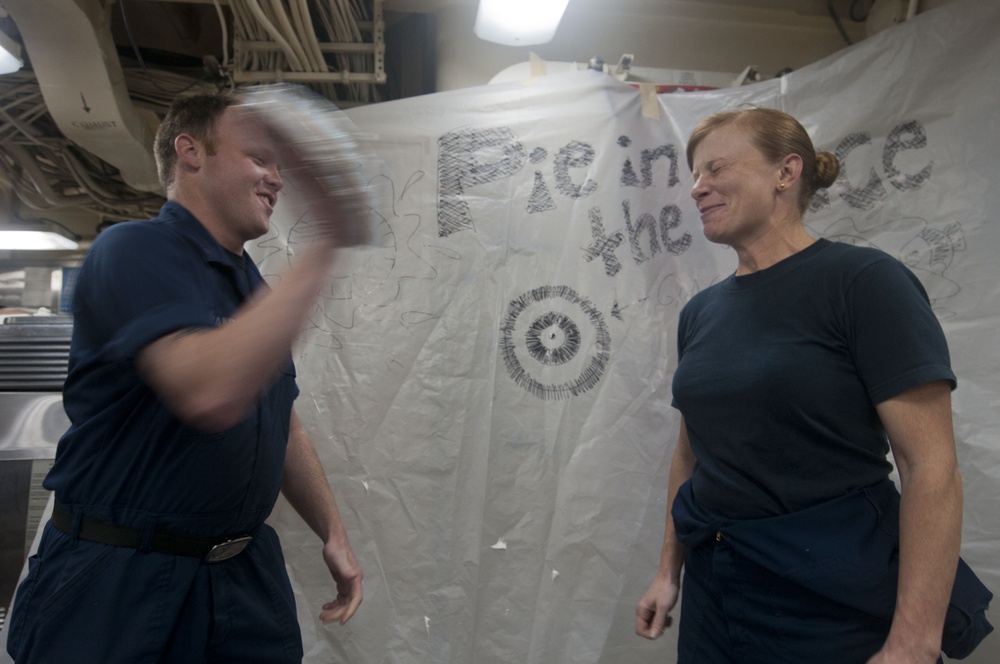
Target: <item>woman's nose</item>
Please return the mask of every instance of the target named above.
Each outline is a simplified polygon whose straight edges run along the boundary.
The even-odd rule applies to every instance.
[[[697,200],[707,194],[707,187],[704,182],[702,177],[699,176],[695,181],[692,187],[691,192],[691,197]]]

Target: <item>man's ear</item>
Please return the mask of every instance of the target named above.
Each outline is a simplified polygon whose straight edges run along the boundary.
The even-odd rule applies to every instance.
[[[198,170],[201,166],[201,162],[204,155],[204,147],[198,140],[186,133],[181,133],[174,139],[174,148],[177,155],[178,165],[188,170]]]

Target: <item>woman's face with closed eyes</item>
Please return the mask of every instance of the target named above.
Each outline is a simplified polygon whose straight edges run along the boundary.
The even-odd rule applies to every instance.
[[[734,123],[728,123],[713,130],[699,142],[693,154],[692,171],[694,182],[691,193],[698,206],[705,236],[710,241],[735,247],[747,246],[770,230],[774,221],[775,205],[781,185],[780,179],[781,165],[769,163],[753,143],[747,133]]]

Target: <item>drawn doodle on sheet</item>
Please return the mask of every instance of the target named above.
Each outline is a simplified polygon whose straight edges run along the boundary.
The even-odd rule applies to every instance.
[[[589,246],[583,248],[585,262],[590,262],[598,258],[603,262],[606,275],[612,278],[622,269],[621,263],[615,255],[615,251],[624,240],[624,233],[619,230],[608,235],[605,230],[602,215],[599,207],[593,207],[588,212],[593,241]]]
[[[611,337],[603,317],[591,302],[567,286],[541,286],[525,293],[509,302],[502,324],[500,344],[504,363],[508,374],[515,383],[537,398],[544,400],[561,400],[582,394],[594,388],[602,378],[610,358]]]
[[[640,183],[633,166],[631,158],[626,157],[622,167],[620,179],[619,183],[621,187],[637,187]],[[617,140],[617,144],[623,148],[627,148],[631,146],[631,138],[622,134]]]
[[[967,247],[963,230],[960,224],[956,222],[939,227],[926,227],[900,250],[898,256],[918,277],[924,284],[932,303],[939,314],[944,315],[939,303],[946,299],[956,295],[961,291],[960,285],[945,274],[951,265],[957,251],[965,251]]]
[[[637,266],[654,257],[664,248],[670,255],[679,256],[689,249],[693,241],[692,235],[686,231],[678,237],[671,237],[671,232],[682,224],[681,208],[673,204],[664,205],[660,211],[658,219],[648,212],[633,213],[632,202],[627,199],[621,202],[622,215],[632,257]],[[640,153],[640,164],[641,180],[636,174],[630,157],[626,157],[621,168],[619,183],[622,188],[635,187],[646,189],[654,185],[653,171],[655,163],[665,158],[668,164],[667,176],[665,184],[668,189],[679,184],[678,167],[678,154],[674,145],[664,144],[651,149],[643,149]],[[585,261],[590,262],[598,258],[602,259],[607,277],[614,276],[623,268],[615,253],[624,240],[625,234],[621,231],[615,231],[609,235],[606,230],[601,208],[594,206],[588,212],[593,243],[583,248]],[[632,146],[631,138],[622,134],[617,140],[618,147],[627,148]],[[648,250],[643,249],[642,236],[646,237]]]
[[[366,309],[365,318],[377,318],[376,311],[387,311],[399,302],[400,282],[409,279],[435,279],[438,271],[420,256],[419,249],[410,245],[420,236],[421,218],[419,214],[399,211],[406,196],[425,175],[421,170],[411,174],[397,194],[396,182],[387,175],[379,175],[369,180],[368,189],[374,203],[368,221],[371,237],[369,245],[338,253],[329,269],[327,282],[314,310],[307,320],[307,328],[321,332],[308,338],[308,343],[336,349],[343,348],[343,333],[354,328],[360,311]],[[284,251],[286,261],[291,262],[296,251],[309,241],[312,223],[307,215],[301,215],[286,229],[274,228],[257,245],[265,257],[260,263],[278,258],[274,255]],[[398,324],[407,328],[425,323],[437,317],[435,312],[405,310],[398,314]],[[458,258],[442,248],[432,248],[442,258],[454,260]]]
[[[535,170],[532,190],[528,200],[527,209],[528,213],[536,213],[556,209],[556,205],[554,200],[545,183],[544,176],[541,170]],[[529,159],[532,164],[539,164],[547,158],[548,152],[545,148],[537,147],[530,152]]]
[[[647,295],[623,304],[616,299],[613,304],[611,314],[616,319],[624,322],[626,310],[651,300],[656,306],[665,308],[669,310],[679,311],[693,296],[705,287],[711,286],[726,278],[724,273],[715,274],[703,287],[702,281],[690,274],[670,272],[661,276]]]
[[[888,192],[873,167],[868,172],[868,179],[863,185],[852,187],[846,177],[846,171],[842,171],[832,189],[852,208],[860,210],[871,210],[888,197]],[[871,133],[866,132],[855,132],[845,137],[836,148],[834,153],[842,164],[847,162],[849,153],[862,146],[871,145],[872,141]]]
[[[959,295],[962,286],[948,275],[957,253],[966,250],[967,244],[963,228],[960,222],[947,222],[932,224],[923,218],[908,217],[897,219],[881,224],[878,234],[862,233],[852,218],[841,218],[822,229],[814,229],[820,235],[830,240],[860,246],[874,247],[894,256],[907,266],[922,283],[937,315],[941,318],[950,318],[955,312],[949,308],[950,300]]]
[[[555,210],[563,199],[575,202],[594,196],[600,187],[592,176],[598,153],[590,143],[572,139],[557,149],[526,146],[510,127],[478,128],[467,127],[447,132],[438,138],[437,222],[439,237],[445,237],[462,232],[476,232],[475,223],[488,223],[494,213],[488,202],[527,190],[523,177],[501,185],[502,180],[514,178],[528,162],[532,165],[530,192],[525,202],[507,199],[510,206],[524,205],[528,215]],[[678,257],[690,248],[694,240],[692,234],[682,229],[683,215],[680,206],[660,200],[651,211],[647,205],[658,196],[677,198],[673,188],[680,184],[678,147],[670,142],[639,150],[628,135],[620,134],[615,143],[627,153],[620,168],[619,185],[624,198],[615,208],[573,205],[573,211],[586,209],[587,225],[574,221],[573,226],[590,227],[591,244],[581,247],[585,261],[600,264],[609,278],[621,273],[624,253],[629,253],[637,267],[664,253]],[[551,161],[551,172],[543,174],[542,163]],[[493,188],[474,189],[493,182]]]
[[[438,139],[438,234],[442,238],[457,232],[474,228],[472,216],[465,194],[470,187],[493,182],[518,172],[528,158],[524,147],[509,127],[487,129],[465,129],[449,132]]]
[[[683,279],[676,273],[671,273],[664,276],[658,284],[655,295],[657,303],[661,306],[678,310],[700,290],[697,279],[687,276]],[[723,275],[719,274],[714,277],[708,285],[712,285],[724,279]]]
[[[675,205],[666,205],[661,209],[658,222],[650,213],[641,213],[633,223],[630,203],[626,200],[622,204],[623,214],[630,241],[630,246],[635,264],[640,265],[661,251],[660,236],[667,252],[672,255],[678,256],[684,253],[691,246],[693,239],[690,233],[685,232],[675,239],[670,238],[670,231],[679,227],[682,221],[682,214],[680,208]],[[643,233],[648,237],[649,255],[644,252],[640,240]]]
[[[474,206],[488,200],[487,195],[470,196],[474,187],[495,183],[515,175],[529,162],[534,166],[530,191],[524,208],[529,216],[557,209],[556,196],[575,201],[592,195],[598,190],[598,182],[584,174],[581,182],[574,181],[573,172],[586,171],[593,165],[597,154],[593,146],[583,141],[571,140],[553,152],[551,163],[551,187],[540,165],[550,157],[550,151],[542,147],[527,148],[510,127],[463,128],[447,132],[438,138],[437,220],[439,237],[445,237],[458,232],[475,230]]]
[[[594,161],[596,153],[593,147],[584,142],[573,140],[563,147],[559,149],[555,158],[553,170],[558,191],[571,199],[579,199],[588,197],[598,189],[598,183],[587,177],[582,184],[575,184],[570,175],[570,168],[585,168],[590,166]]]
[[[828,189],[820,189],[811,201],[809,209],[814,212],[831,207],[832,196],[846,203],[850,208],[863,212],[873,212],[890,194],[884,183],[889,183],[897,192],[904,193],[918,191],[930,181],[934,166],[934,160],[925,158],[921,151],[928,148],[929,143],[926,130],[921,122],[911,119],[899,123],[888,132],[879,150],[869,131],[857,131],[845,136],[833,150],[841,166],[837,179]],[[847,172],[853,167],[855,171],[867,169],[864,183],[852,182]],[[854,152],[862,148],[875,151],[880,158],[865,162],[864,151]],[[876,169],[875,165],[881,166],[882,177]],[[906,164],[906,172],[901,168],[900,163]]]
[[[620,187],[633,187],[650,188],[654,183],[653,175],[654,165],[661,159],[666,157],[668,165],[667,178],[663,184],[670,189],[680,183],[678,172],[678,153],[676,147],[672,144],[665,144],[652,148],[642,149],[640,153],[640,164],[641,180],[636,174],[631,158],[627,156],[623,163],[619,180]],[[622,134],[616,141],[619,146],[626,149],[632,146],[632,138]]]
[[[613,303],[611,313],[612,317],[624,323],[623,309],[628,308],[620,305],[617,299]]]
[[[556,205],[547,187],[545,186],[544,177],[541,171],[535,171],[534,176],[534,182],[527,206],[527,212],[534,213],[556,209]]]

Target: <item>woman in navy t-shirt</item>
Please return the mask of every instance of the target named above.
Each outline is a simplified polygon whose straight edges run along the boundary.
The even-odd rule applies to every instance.
[[[754,108],[708,116],[695,128],[686,151],[694,179],[693,191],[707,240],[734,248],[739,262],[735,274],[694,296],[680,315],[673,402],[683,417],[670,472],[666,530],[658,574],[636,607],[636,632],[655,639],[669,623],[684,575],[678,661],[682,663],[928,663],[939,662],[946,615],[959,561],[963,497],[952,426],[951,393],[956,384],[944,335],[919,281],[897,260],[880,251],[812,238],[801,220],[816,190],[833,184],[840,169],[835,155],[815,151],[806,130],[790,115],[773,109]],[[890,479],[890,450],[899,472],[902,499]]]

